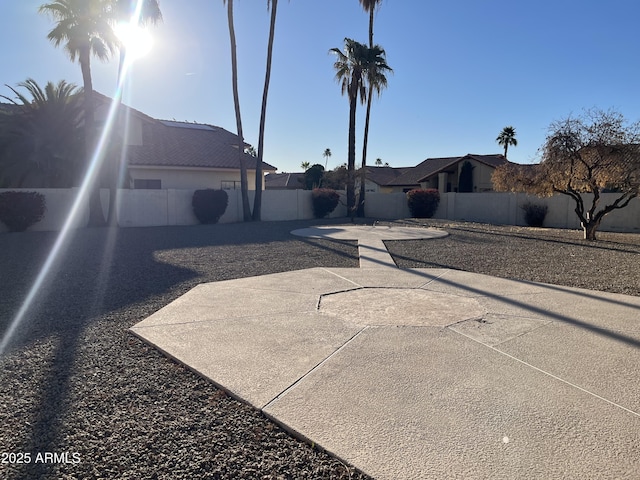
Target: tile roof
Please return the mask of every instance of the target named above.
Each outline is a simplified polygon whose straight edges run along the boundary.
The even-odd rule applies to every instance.
[[[0,103],[0,113],[11,114],[16,113],[22,110],[22,106],[20,105],[13,104],[7,103]]]
[[[265,176],[265,188],[272,189],[301,189],[305,187],[304,178],[305,173],[270,173]]]
[[[484,155],[468,154],[464,156],[451,157],[429,158],[387,183],[387,186],[408,186],[417,185],[432,176],[451,167],[461,161],[466,160],[474,160],[495,168],[500,165],[507,162],[506,158],[500,154]]]
[[[415,167],[400,167],[378,166],[366,166],[367,171],[366,176],[368,180],[382,186],[386,185],[401,175],[413,169]]]
[[[128,147],[128,161],[131,166],[186,167],[240,169],[236,135],[222,128],[209,125],[162,121],[143,122],[143,146],[132,145]],[[248,169],[256,169],[256,158],[244,153],[244,158]],[[263,162],[263,171],[275,171],[276,167]]]
[[[232,169],[240,169],[240,163],[237,144],[237,135],[222,128],[212,125],[155,119],[133,108],[123,105],[129,113],[140,119],[142,123],[142,145],[128,145],[127,158],[129,165],[138,166],[213,168]],[[248,169],[252,170],[256,169],[256,158],[244,153],[245,163]],[[94,92],[96,100],[104,104],[112,101],[112,99],[98,92]],[[267,172],[278,170],[274,166],[263,162],[263,170]]]

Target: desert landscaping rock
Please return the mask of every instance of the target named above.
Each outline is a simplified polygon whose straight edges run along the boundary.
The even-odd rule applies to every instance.
[[[290,236],[290,230],[333,223],[328,221],[274,222],[188,227],[77,230],[73,235],[4,357],[0,361],[0,452],[78,452],[80,463],[0,466],[3,479],[61,479],[113,478],[130,479],[256,478],[275,479],[368,478],[359,471],[293,437],[252,408],[229,397],[204,379],[129,334],[128,329],[200,284],[320,267],[342,270],[346,285],[360,275],[356,241],[326,240]],[[402,268],[458,269],[494,276],[640,296],[640,235],[601,233],[599,243],[583,242],[581,232],[436,221],[407,220],[393,224],[411,226],[427,225],[446,230],[450,236],[434,240],[384,241],[396,264]],[[52,231],[0,235],[0,327],[3,332],[25,297],[56,237]],[[370,275],[366,286],[374,287],[392,279],[396,286],[418,288],[426,282],[417,277],[407,285],[380,270]],[[525,343],[513,342],[513,350],[536,358]],[[339,392],[339,377],[326,388]],[[565,372],[579,379],[580,372]]]

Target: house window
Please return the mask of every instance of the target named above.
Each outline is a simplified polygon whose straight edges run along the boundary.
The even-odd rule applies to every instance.
[[[240,185],[240,181],[221,181],[221,189],[224,190],[238,190],[241,188]]]
[[[157,179],[134,179],[134,189],[161,189],[161,180]]]

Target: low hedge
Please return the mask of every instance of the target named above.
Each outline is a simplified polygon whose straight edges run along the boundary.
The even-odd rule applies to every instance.
[[[440,199],[440,195],[438,189],[415,189],[407,192],[407,200],[409,209],[413,218],[431,218],[435,213],[438,207]]]
[[[226,191],[222,190],[206,189],[194,191],[192,201],[192,205],[195,216],[201,224],[214,224],[218,222],[220,218],[225,212],[228,205],[228,195]]]
[[[335,190],[326,188],[316,188],[312,190],[312,201],[313,211],[315,218],[323,218],[335,210],[339,202],[339,195]]]
[[[0,194],[0,221],[6,225],[11,232],[21,232],[25,230],[42,219],[46,210],[46,201],[44,195],[37,192],[8,191]]]
[[[520,207],[524,210],[525,217],[525,221],[529,227],[542,227],[548,210],[548,206],[543,204],[536,204],[529,202],[527,202]]]

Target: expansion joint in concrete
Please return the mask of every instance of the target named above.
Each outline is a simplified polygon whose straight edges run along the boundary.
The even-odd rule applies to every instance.
[[[315,371],[321,367],[328,361],[344,349],[362,333],[369,328],[369,326],[365,326],[362,328],[346,341],[332,353],[325,358],[313,367],[294,382],[277,395],[263,406],[262,410],[266,409],[275,402],[295,387],[307,377]]]

